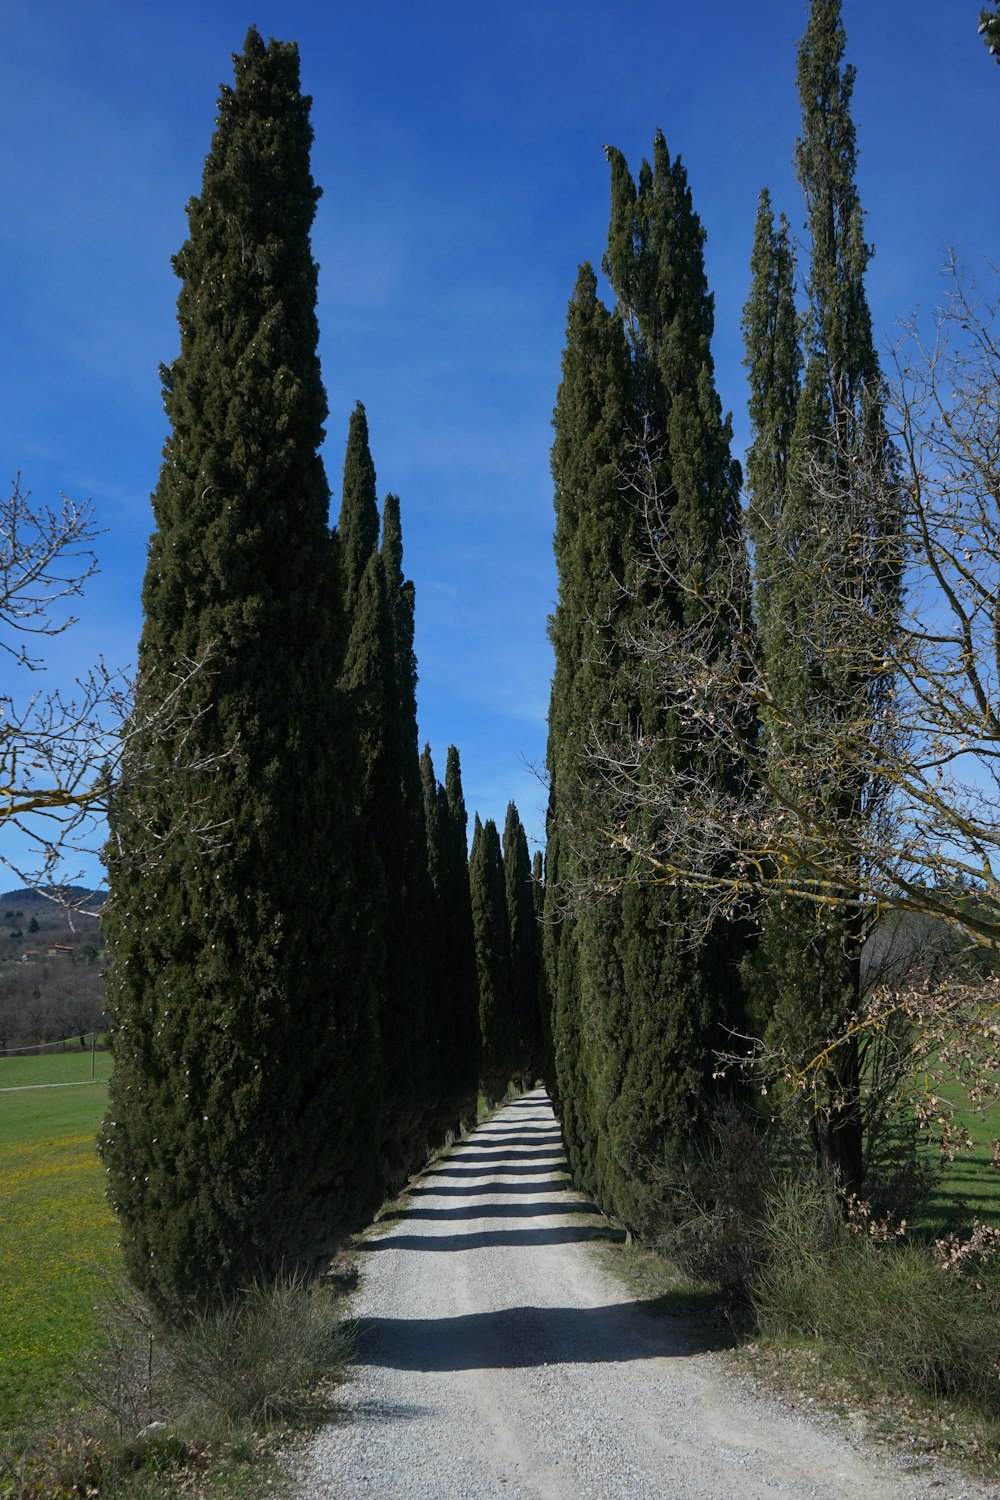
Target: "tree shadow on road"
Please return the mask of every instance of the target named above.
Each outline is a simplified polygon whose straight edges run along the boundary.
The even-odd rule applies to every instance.
[[[481,1184],[454,1185],[448,1184],[435,1186],[425,1185],[414,1186],[407,1189],[407,1196],[413,1198],[424,1197],[454,1197],[525,1194],[560,1194],[566,1191],[567,1183],[564,1177],[529,1183],[515,1182],[509,1183],[489,1180]]]
[[[506,1175],[528,1175],[535,1174],[547,1176],[557,1172],[564,1172],[568,1171],[564,1158],[541,1163],[529,1162],[507,1163],[505,1159],[490,1157],[467,1166],[449,1166],[436,1169],[433,1177],[486,1177],[493,1173],[502,1173]]]
[[[479,1142],[476,1150],[460,1148],[448,1159],[457,1163],[484,1162],[493,1165],[503,1161],[516,1161],[535,1160],[544,1158],[554,1161],[565,1161],[562,1145],[555,1143],[543,1146],[522,1148],[518,1145],[503,1144],[491,1149],[478,1149]]]
[[[625,1243],[625,1232],[602,1223],[595,1225],[570,1225],[531,1229],[486,1230],[460,1234],[409,1234],[392,1232],[382,1237],[361,1242],[358,1249],[368,1252],[403,1249],[436,1252],[445,1252],[494,1247],[540,1246],[597,1241]]]
[[[445,1207],[433,1208],[420,1205],[408,1208],[404,1207],[382,1214],[380,1221],[409,1219],[447,1221],[468,1219],[552,1217],[556,1215],[577,1214],[591,1215],[599,1213],[595,1205],[584,1200],[568,1198],[564,1205],[552,1202],[532,1203],[510,1203],[488,1204],[473,1202],[464,1207]]]
[[[582,1308],[525,1306],[438,1319],[361,1318],[357,1325],[359,1363],[377,1367],[430,1372],[525,1368],[586,1363],[599,1364],[686,1357],[727,1341],[707,1327],[680,1328],[664,1321],[659,1299],[649,1301]]]
[[[460,1152],[467,1146],[491,1146],[504,1143],[513,1145],[532,1144],[551,1144],[561,1148],[562,1141],[560,1132],[557,1127],[528,1127],[515,1130],[491,1133],[482,1130],[456,1146],[456,1151]]]

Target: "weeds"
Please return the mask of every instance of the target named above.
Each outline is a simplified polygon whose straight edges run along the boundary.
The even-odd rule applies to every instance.
[[[248,1288],[220,1311],[195,1317],[182,1330],[160,1330],[143,1305],[123,1294],[112,1295],[104,1310],[102,1340],[75,1373],[85,1405],[15,1451],[0,1454],[0,1500],[69,1500],[88,1495],[129,1500],[161,1494],[173,1483],[186,1484],[221,1462],[255,1464],[274,1424],[303,1420],[315,1403],[317,1390],[343,1378],[352,1341],[340,1316],[337,1295],[329,1288],[312,1289],[300,1278],[291,1276]]]
[[[264,1287],[253,1286],[218,1312],[198,1316],[171,1340],[171,1384],[191,1410],[231,1424],[256,1426],[301,1415],[308,1395],[321,1379],[343,1374],[350,1350],[350,1335],[338,1317],[334,1295],[322,1289],[312,1293],[300,1278],[286,1277]]]
[[[762,1253],[751,1291],[761,1330],[769,1337],[809,1336],[844,1348],[865,1372],[897,1386],[962,1400],[988,1417],[1000,1417],[1000,1274],[982,1269],[976,1281],[947,1271],[925,1245],[850,1232],[850,1228],[831,1219],[819,1188],[808,1182],[788,1182],[775,1189],[761,1232]]]
[[[909,1141],[885,1157],[881,1189],[869,1200],[838,1200],[793,1141],[774,1142],[731,1106],[719,1112],[701,1157],[678,1174],[663,1170],[653,1176],[664,1213],[654,1244],[689,1278],[735,1298],[739,1325],[754,1327],[770,1342],[790,1346],[806,1338],[827,1351],[838,1349],[864,1382],[949,1403],[990,1426],[1000,1425],[1000,1231],[975,1222],[964,1236],[952,1233],[930,1245],[911,1237],[905,1222],[883,1211],[885,1199],[895,1197],[904,1177],[910,1207],[925,1185]]]

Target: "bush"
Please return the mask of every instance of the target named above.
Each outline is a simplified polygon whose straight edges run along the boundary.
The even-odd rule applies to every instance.
[[[653,1175],[664,1207],[662,1222],[655,1236],[657,1248],[677,1264],[690,1279],[738,1295],[743,1293],[755,1274],[761,1252],[760,1227],[767,1213],[768,1195],[774,1179],[768,1143],[763,1134],[742,1116],[734,1104],[723,1105],[715,1115],[708,1143],[702,1155],[675,1174],[663,1171]]]
[[[104,1306],[102,1342],[75,1372],[87,1405],[15,1451],[0,1452],[0,1500],[36,1500],[42,1496],[97,1495],[135,1499],[164,1490],[156,1477],[169,1472],[179,1482],[206,1468],[217,1453],[273,1422],[306,1414],[310,1394],[323,1381],[342,1378],[350,1350],[350,1332],[339,1318],[337,1296],[327,1288],[313,1292],[301,1278],[290,1276],[250,1287],[219,1312],[196,1318],[180,1331],[159,1329],[142,1303],[118,1292]]]
[[[338,1317],[336,1299],[326,1290],[311,1291],[302,1278],[290,1275],[262,1285],[252,1285],[218,1312],[199,1314],[180,1331],[169,1336],[170,1383],[183,1406],[233,1425],[259,1425],[300,1413],[310,1390],[322,1379],[342,1375],[350,1350],[350,1334]]]
[[[998,1353],[1000,1349],[1000,1276],[986,1271],[974,1282],[940,1266],[927,1246],[899,1241],[885,1242],[841,1224],[831,1216],[819,1188],[808,1182],[788,1182],[775,1189],[761,1229],[761,1260],[751,1291],[761,1330],[772,1337],[807,1336],[844,1347],[865,1371],[899,1386],[916,1386],[934,1395],[961,1398],[988,1415],[1000,1416]]]

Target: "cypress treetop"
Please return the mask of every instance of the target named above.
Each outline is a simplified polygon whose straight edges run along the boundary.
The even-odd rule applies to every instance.
[[[376,473],[370,450],[367,419],[364,407],[360,401],[355,406],[350,421],[343,476],[342,499],[338,529],[341,547],[341,565],[346,612],[350,618],[365,569],[372,554],[377,550],[379,534]]]

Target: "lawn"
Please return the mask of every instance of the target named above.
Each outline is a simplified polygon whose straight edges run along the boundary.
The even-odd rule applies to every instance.
[[[957,1152],[954,1160],[946,1164],[941,1177],[930,1197],[925,1218],[930,1222],[938,1222],[944,1228],[953,1227],[955,1221],[974,1216],[989,1224],[1000,1226],[1000,1172],[992,1164],[992,1141],[1000,1137],[1000,1105],[993,1104],[981,1116],[969,1110],[959,1111],[959,1121],[967,1127],[974,1143],[974,1150]]]
[[[89,1047],[82,1051],[78,1046],[70,1050],[47,1053],[37,1056],[8,1056],[0,1058],[0,1090],[64,1083],[90,1083],[92,1079],[92,1067],[97,1081],[107,1082],[111,1069],[111,1054],[105,1050],[98,1050],[92,1057]]]
[[[104,1172],[95,1152],[95,1135],[106,1104],[105,1080],[68,1087],[23,1088],[0,1095],[0,1199],[3,1203],[0,1239],[0,1432],[32,1424],[48,1401],[68,1392],[73,1364],[95,1333],[95,1308],[118,1264],[116,1226],[104,1194]],[[4,1061],[4,1078],[16,1076],[48,1084],[60,1081],[60,1071],[71,1061],[91,1063],[89,1055],[59,1055]],[[97,1064],[106,1079],[110,1064],[107,1054],[97,1054]]]

